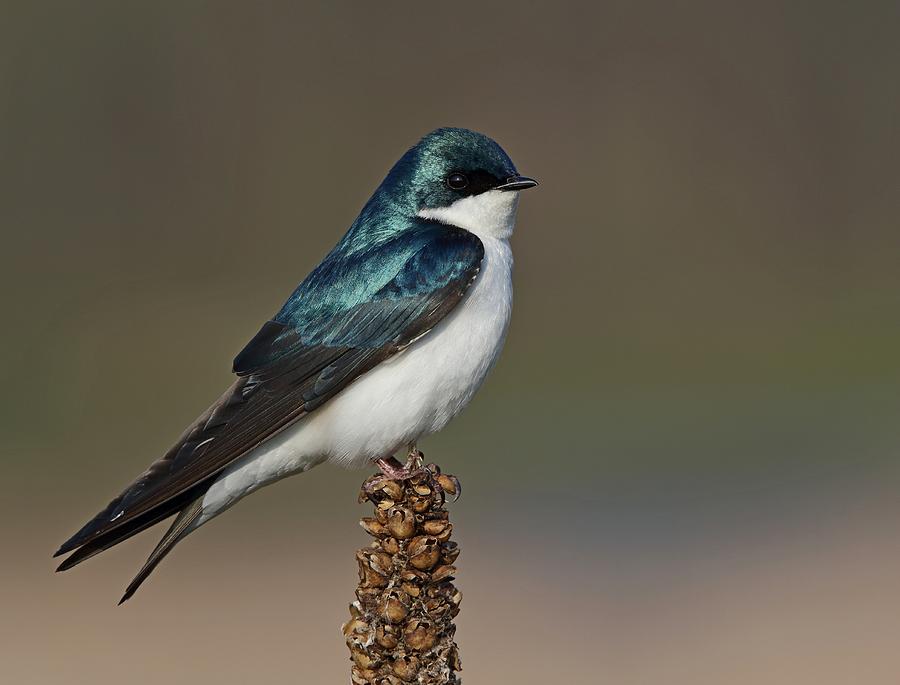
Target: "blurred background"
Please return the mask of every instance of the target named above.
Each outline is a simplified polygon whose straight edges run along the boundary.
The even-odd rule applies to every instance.
[[[341,235],[394,160],[429,129],[445,125],[470,127],[494,136],[541,187],[522,196],[516,240],[516,307],[505,355],[469,411],[421,447],[465,484],[464,497],[454,506],[464,598],[458,633],[466,683],[765,684],[897,683],[900,678],[900,472],[900,285],[898,220],[900,176],[900,6],[895,2],[533,3],[2,2],[0,12],[0,229],[2,236],[0,368],[0,676],[7,683],[346,683],[349,657],[339,632],[356,580],[354,550],[366,542],[355,492],[366,474],[323,467],[250,498],[180,546],[129,604],[116,608],[119,595],[162,531],[143,535],[64,575],[53,575],[52,551],[168,446],[228,383],[231,358]]]

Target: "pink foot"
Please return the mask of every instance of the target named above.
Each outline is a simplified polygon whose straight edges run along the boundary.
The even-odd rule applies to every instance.
[[[405,481],[422,475],[426,472],[422,465],[424,455],[419,450],[411,450],[405,465],[400,463],[396,458],[392,457],[375,459],[374,463],[378,465],[383,474],[372,477],[364,484],[364,491],[370,494],[376,491],[378,485],[388,480],[396,480]]]

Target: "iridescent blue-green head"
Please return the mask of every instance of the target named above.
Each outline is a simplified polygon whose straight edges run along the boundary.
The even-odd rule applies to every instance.
[[[459,128],[441,128],[430,133],[404,155],[391,170],[383,185],[409,201],[417,209],[446,207],[462,198],[501,188],[519,190],[536,185],[531,179],[520,177],[514,164],[505,151],[492,139],[478,132]]]
[[[385,218],[418,216],[451,223],[476,233],[501,234],[506,238],[511,231],[517,202],[518,192],[537,185],[536,180],[520,175],[507,153],[492,139],[478,132],[460,128],[440,128],[428,134],[405,153],[393,167],[367,204],[355,225],[356,230],[371,233],[364,228],[380,222],[383,227],[376,231],[383,235]]]

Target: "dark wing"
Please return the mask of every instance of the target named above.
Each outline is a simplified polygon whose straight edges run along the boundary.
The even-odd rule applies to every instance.
[[[423,221],[404,234],[377,247],[347,255],[335,250],[298,288],[278,315],[266,324],[235,359],[234,370],[238,378],[225,394],[183,434],[174,447],[59,549],[57,556],[90,543],[62,565],[65,569],[180,510],[207,487],[225,467],[340,392],[348,384],[434,327],[460,301],[479,271],[484,252],[479,238],[459,228]]]

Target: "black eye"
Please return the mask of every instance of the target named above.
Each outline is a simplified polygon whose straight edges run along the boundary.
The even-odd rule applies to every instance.
[[[448,187],[454,190],[461,190],[468,186],[470,180],[463,174],[457,172],[449,175],[446,180]]]

